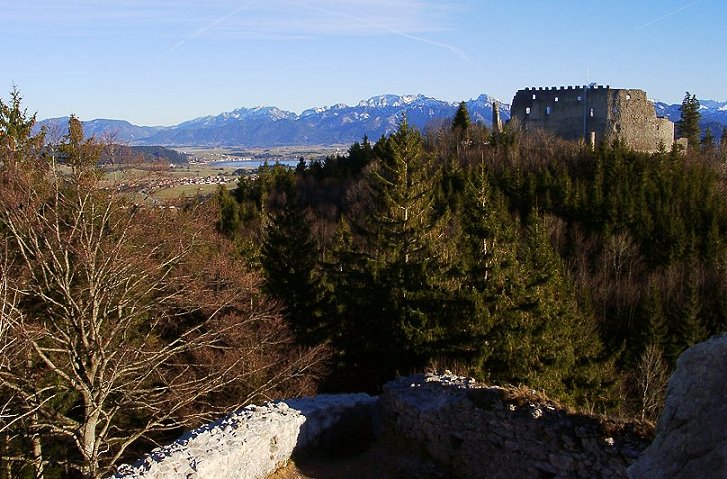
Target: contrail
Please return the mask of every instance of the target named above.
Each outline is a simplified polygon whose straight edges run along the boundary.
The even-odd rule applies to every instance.
[[[392,34],[422,43],[427,44],[448,50],[464,62],[474,67],[482,73],[484,72],[481,66],[473,61],[461,50],[453,45],[428,39],[407,33],[400,30],[385,26],[374,22],[364,18],[343,12],[330,10],[315,6],[306,3],[294,1],[286,1],[286,3],[292,4],[322,13],[336,16],[359,22],[380,30],[386,31]]]
[[[635,31],[639,31],[640,30],[648,27],[656,23],[674,15],[684,10],[702,2],[704,0],[696,0],[673,11],[663,16],[653,20],[636,28]]]
[[[173,52],[186,43],[193,39],[198,37],[212,28],[224,22],[238,13],[256,3],[256,1],[250,1],[241,5],[229,13],[217,19],[206,25],[187,37],[178,42],[162,55],[160,55],[160,59],[163,56]]]

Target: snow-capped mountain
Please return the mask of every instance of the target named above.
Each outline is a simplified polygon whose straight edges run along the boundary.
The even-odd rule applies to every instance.
[[[708,99],[704,100],[700,100],[700,126],[703,132],[710,128],[715,138],[720,139],[723,127],[727,127],[727,102],[720,102]],[[665,117],[676,123],[680,118],[680,110],[681,104],[675,104],[671,105],[660,102],[655,102],[655,108],[657,115]]]
[[[367,136],[374,140],[395,130],[405,114],[409,123],[424,131],[430,125],[448,121],[454,116],[458,103],[443,101],[422,95],[381,95],[364,100],[353,106],[343,104],[307,109],[299,115],[273,107],[240,108],[217,115],[200,117],[169,127],[136,127],[132,130],[133,125],[123,122],[108,120],[95,120],[83,123],[87,133],[99,137],[107,131],[114,131],[116,141],[138,144],[176,146],[267,146],[321,144],[350,144]],[[473,121],[490,125],[492,120],[492,99],[485,94],[466,103]],[[501,103],[500,110],[502,119],[509,119],[509,105]],[[40,125],[63,124],[68,121],[64,119],[43,120]]]
[[[423,131],[432,125],[440,125],[451,120],[459,103],[444,101],[422,95],[388,95],[371,97],[353,106],[342,104],[306,109],[300,115],[271,106],[250,108],[240,108],[224,113],[196,118],[171,127],[139,127],[122,120],[95,120],[84,122],[85,133],[96,137],[111,136],[115,141],[139,145],[188,146],[234,146],[261,147],[291,145],[311,145],[350,144],[367,136],[373,140],[395,131],[405,114],[408,122]],[[716,138],[720,136],[723,126],[727,126],[727,102],[700,100],[702,129],[709,127]],[[472,121],[491,126],[493,97],[483,94],[466,102]],[[656,113],[678,122],[680,115],[679,104],[671,105],[655,102]],[[65,131],[67,118],[39,121],[39,126],[44,125],[56,133]],[[509,104],[500,103],[501,118],[509,119]]]

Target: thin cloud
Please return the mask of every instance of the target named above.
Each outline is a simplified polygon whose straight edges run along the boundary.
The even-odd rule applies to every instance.
[[[482,67],[470,59],[464,51],[453,45],[424,37],[421,33],[447,30],[448,26],[444,22],[447,13],[456,8],[458,2],[445,6],[421,0],[349,0],[345,3],[338,0],[312,0],[308,1],[286,0],[269,1],[249,1],[235,8],[225,15],[216,18],[175,44],[159,57],[170,54],[196,38],[206,34],[235,38],[274,39],[278,40],[303,39],[329,35],[353,36],[358,35],[394,35],[449,51],[453,55],[482,73]],[[383,10],[388,13],[384,16],[380,14]]]
[[[226,21],[256,3],[255,1],[250,1],[236,8],[229,13],[216,19],[198,30],[186,38],[180,41],[170,48],[165,54],[170,54],[186,43],[201,35]]]
[[[406,32],[400,29],[365,18],[361,16],[348,13],[339,10],[335,10],[314,5],[310,3],[294,1],[287,1],[287,3],[319,12],[325,14],[357,22],[375,30],[382,31],[418,42],[447,50],[464,62],[482,71],[482,68],[468,57],[464,51],[450,44],[433,40]]]
[[[684,10],[700,3],[704,0],[696,0],[673,11],[667,14],[646,23],[636,28],[635,31],[639,31],[665,19],[670,17]]]

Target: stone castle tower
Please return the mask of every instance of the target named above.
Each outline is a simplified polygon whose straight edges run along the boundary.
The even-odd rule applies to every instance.
[[[526,88],[517,92],[511,105],[511,118],[517,119],[524,129],[542,128],[568,140],[580,140],[592,145],[602,142],[609,143],[617,139],[637,151],[655,152],[661,147],[670,148],[674,141],[674,124],[667,119],[656,116],[653,103],[648,100],[645,91],[636,89],[612,89],[608,86],[592,85],[582,86]]]

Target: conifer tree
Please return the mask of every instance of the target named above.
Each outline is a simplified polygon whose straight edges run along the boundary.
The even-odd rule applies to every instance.
[[[517,239],[515,226],[505,206],[504,199],[491,189],[485,163],[483,162],[470,170],[466,182],[462,207],[459,211],[461,230],[459,237],[457,278],[461,303],[468,305],[468,319],[461,329],[464,333],[460,339],[462,352],[460,360],[472,366],[471,374],[497,378],[503,371],[489,359],[499,355],[495,352],[502,344],[501,338],[494,336],[499,331],[498,324],[511,321],[511,305],[516,294],[512,278],[519,276],[518,263],[515,254]]]
[[[241,223],[240,212],[240,206],[232,195],[225,186],[220,185],[217,189],[215,197],[218,204],[218,208],[219,214],[217,224],[218,230],[232,238],[238,234]]]
[[[662,296],[657,284],[653,282],[649,285],[648,294],[643,307],[646,323],[644,347],[651,345],[657,346],[661,350],[665,352],[671,349],[669,337],[669,331],[668,322],[662,306]]]
[[[707,338],[708,334],[707,329],[702,320],[702,307],[698,287],[691,282],[688,288],[678,333],[681,341],[680,352],[685,349]]]
[[[32,133],[32,129],[35,124],[36,116],[28,114],[27,109],[21,108],[22,96],[15,86],[10,93],[11,96],[9,104],[0,99],[0,131],[2,134],[0,138],[6,151],[16,151],[21,149],[36,138]]]
[[[600,362],[602,346],[590,317],[580,311],[572,285],[567,276],[561,259],[552,248],[539,212],[534,211],[529,214],[525,241],[520,254],[525,267],[524,276],[519,279],[522,285],[522,296],[519,300],[517,320],[506,325],[507,353],[506,358],[512,380],[543,388],[560,397],[576,396],[586,392],[593,395],[601,387],[600,383],[609,376],[606,371],[608,365]]]
[[[441,276],[445,218],[434,207],[438,170],[423,148],[421,135],[404,119],[395,133],[375,144],[377,162],[365,180],[370,195],[368,208],[356,225],[361,232],[363,243],[357,253],[349,256],[349,263],[343,266],[343,273],[352,288],[362,288],[357,291],[349,290],[347,296],[355,301],[353,305],[347,305],[347,310],[355,316],[358,323],[350,328],[354,333],[367,335],[358,344],[372,347],[369,351],[358,350],[358,357],[373,359],[384,374],[423,366],[431,357],[436,355],[435,347],[443,332],[440,286],[437,279]]]
[[[679,135],[688,140],[688,144],[690,148],[698,148],[700,141],[700,125],[699,127],[700,115],[699,110],[700,104],[695,95],[686,92],[680,108],[680,119],[678,123]]]
[[[320,276],[317,270],[318,250],[304,211],[298,205],[294,184],[289,184],[286,190],[279,192],[281,205],[270,213],[264,232],[264,238],[261,250],[261,261],[265,276],[264,288],[267,293],[283,302],[286,315],[301,342],[307,344],[315,344],[326,339],[326,331],[323,314],[323,289]]]
[[[703,149],[706,150],[711,150],[714,146],[714,137],[713,135],[710,127],[707,127],[707,128],[703,137],[702,136],[701,144]]]
[[[452,130],[456,132],[458,131],[463,132],[467,130],[470,126],[471,122],[469,112],[467,108],[466,102],[462,101],[459,105],[455,115],[452,121]]]

